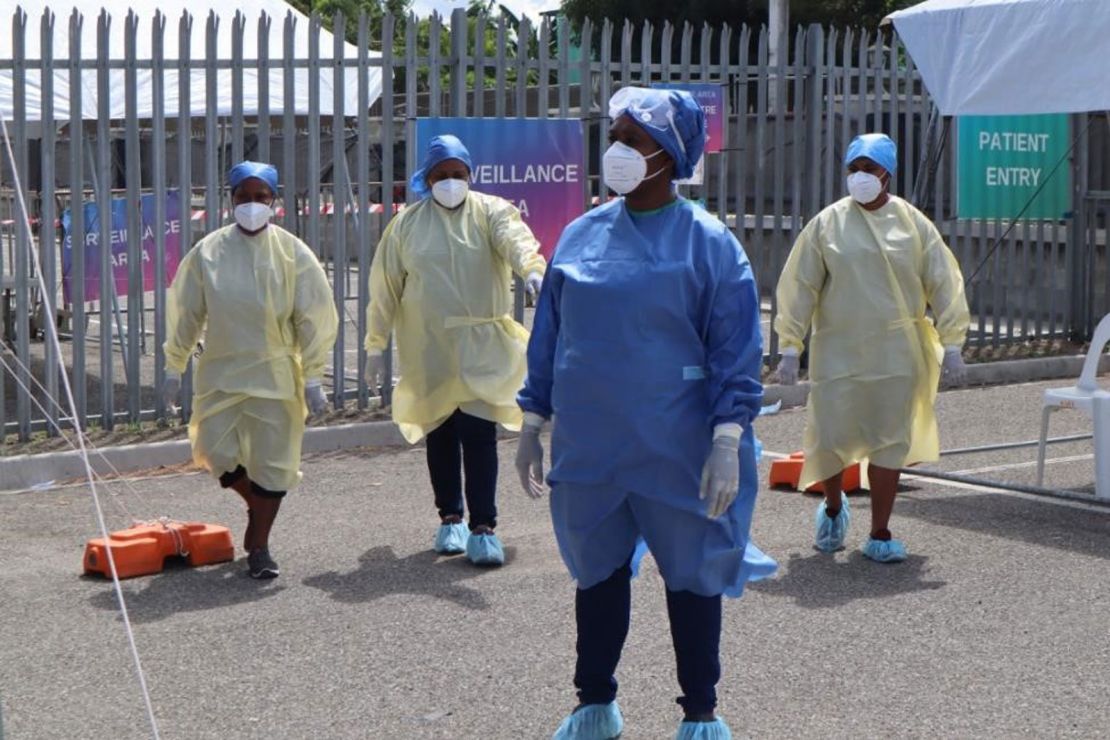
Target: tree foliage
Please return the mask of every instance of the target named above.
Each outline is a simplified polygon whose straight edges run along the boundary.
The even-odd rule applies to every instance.
[[[745,25],[758,28],[768,22],[768,0],[684,0],[680,4],[670,0],[563,0],[561,8],[570,21],[573,32],[579,39],[585,19],[590,18],[596,30],[601,21],[608,19],[613,22],[617,39],[625,20],[632,21],[633,33],[632,59],[639,60],[641,29],[644,22],[650,22],[657,29],[667,22],[678,28],[689,22],[697,32],[706,24],[714,28],[726,25],[736,28]],[[815,23],[828,26],[876,28],[883,17],[897,9],[914,4],[921,0],[789,0],[789,23],[792,28]],[[700,55],[700,33],[694,34],[691,58],[698,59]],[[662,48],[658,32],[654,35],[653,54],[658,55]],[[600,48],[600,34],[595,33],[593,40],[593,54],[598,55]],[[677,54],[681,41],[681,34],[676,32],[671,53]],[[619,44],[613,43],[614,60],[619,53]],[[715,61],[718,51],[715,47],[710,54]]]
[[[637,26],[648,20],[659,26],[667,20],[678,27],[687,22],[698,28],[707,23],[712,26],[727,24],[738,25],[767,22],[767,0],[686,0],[678,4],[672,0],[562,0],[561,9],[571,22],[573,28],[579,29],[587,17],[596,24],[607,18],[619,26],[627,19]]]
[[[408,39],[407,28],[409,23],[416,22],[415,39],[417,56],[427,57],[432,43],[433,25],[431,17],[414,19],[409,13],[413,0],[290,0],[292,5],[305,14],[318,13],[325,28],[333,28],[335,15],[340,12],[346,20],[346,40],[357,44],[359,14],[364,11],[369,19],[370,45],[373,50],[381,51],[383,26],[382,21],[386,13],[392,13],[395,19],[391,49],[395,59],[404,59]],[[481,44],[487,59],[494,59],[498,52],[497,34],[499,18],[505,18],[504,50],[509,59],[515,59],[523,42],[527,54],[534,58],[538,53],[538,29],[532,26],[525,41],[520,40],[521,19],[495,0],[471,0],[467,10],[469,54],[476,55],[475,44]],[[441,19],[438,47],[440,58],[446,62],[450,54],[450,16]],[[394,70],[394,90],[399,93],[404,91],[406,69],[399,67]],[[418,71],[417,90],[422,93],[429,89],[429,70],[423,67]],[[477,39],[479,19],[482,15],[487,19],[482,40]],[[511,66],[507,71],[507,83],[516,84],[516,71]],[[495,72],[489,69],[486,73],[486,87],[495,84]],[[449,83],[449,72],[443,69],[440,82],[445,88]],[[475,71],[469,70],[467,84],[473,86],[475,82]]]
[[[361,12],[365,12],[369,19],[371,46],[377,46],[376,42],[381,39],[383,17],[388,12],[393,13],[396,17],[403,18],[411,6],[411,0],[288,0],[291,5],[304,14],[319,13],[325,28],[332,28],[334,16],[340,12],[347,21],[346,26],[346,40],[352,43],[357,43],[358,27],[358,19]],[[403,24],[396,24],[401,27],[403,36]]]
[[[815,23],[826,26],[850,26],[873,30],[877,28],[882,19],[896,10],[916,4],[921,0],[791,0],[790,5],[791,24],[796,23],[807,25]]]
[[[666,21],[679,26],[687,22],[698,28],[707,23],[712,26],[727,24],[735,26],[764,24],[768,19],[768,0],[686,0],[679,4],[671,0],[562,0],[561,9],[577,30],[587,17],[596,22],[606,18],[618,24],[629,18],[635,26],[647,20],[659,25]],[[883,17],[895,10],[915,4],[921,0],[789,0],[791,25],[806,25],[814,23],[831,26],[876,27]]]

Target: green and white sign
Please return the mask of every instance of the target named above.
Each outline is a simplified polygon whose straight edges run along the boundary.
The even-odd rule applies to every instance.
[[[958,119],[958,217],[963,218],[988,218],[1015,219],[1020,212],[1025,220],[1059,220],[1070,210],[1070,165],[1065,160],[1069,146],[1068,116],[1064,114],[1009,116],[963,116]]]

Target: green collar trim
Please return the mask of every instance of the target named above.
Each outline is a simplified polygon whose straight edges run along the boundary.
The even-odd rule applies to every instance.
[[[638,210],[628,207],[629,214],[635,217],[641,217],[655,215],[678,206],[687,200],[679,195],[675,200],[665,205],[658,208],[646,210]]]

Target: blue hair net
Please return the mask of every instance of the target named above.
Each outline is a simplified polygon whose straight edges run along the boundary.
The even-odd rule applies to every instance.
[[[278,195],[278,171],[272,164],[249,161],[244,161],[232,167],[229,173],[229,184],[233,192],[245,179],[256,178],[261,180],[267,184],[274,195]]]
[[[844,161],[845,167],[857,159],[863,157],[870,159],[880,165],[891,175],[895,173],[897,166],[897,148],[895,143],[887,134],[877,133],[869,133],[856,136],[851,142],[847,150]]]
[[[454,135],[447,134],[433,137],[430,142],[424,160],[420,169],[413,173],[409,181],[409,189],[419,198],[426,198],[431,192],[426,180],[428,173],[441,162],[450,159],[457,159],[463,162],[469,170],[473,171],[473,166],[469,152],[465,145]]]
[[[647,132],[671,157],[675,163],[674,179],[684,179],[690,177],[705,148],[707,135],[705,114],[701,107],[688,92],[681,90],[656,89],[635,87],[625,87],[615,93],[609,101],[609,117],[614,120],[621,115],[626,115]]]

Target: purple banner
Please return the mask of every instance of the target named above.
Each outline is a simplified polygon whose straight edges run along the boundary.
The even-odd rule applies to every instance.
[[[165,202],[165,222],[155,225],[155,195],[141,196],[142,226],[141,254],[142,258],[143,291],[154,290],[155,227],[163,229],[165,237],[166,286],[170,284],[178,268],[182,255],[180,235],[181,231],[180,200],[178,191],[168,191]],[[84,300],[88,302],[100,300],[101,276],[101,255],[99,225],[99,210],[95,202],[84,203],[84,255],[85,261]],[[113,270],[117,295],[127,295],[129,286],[129,271],[127,247],[127,216],[128,200],[114,198],[111,205],[112,223],[110,232]],[[64,232],[63,255],[63,295],[66,303],[71,303],[73,274],[71,215],[67,209],[61,218]]]
[[[540,242],[543,255],[549,260],[561,233],[567,224],[584,212],[584,182],[585,178],[584,147],[581,124],[578,120],[548,119],[502,119],[435,118],[416,120],[416,163],[422,161],[428,140],[437,135],[454,134],[468,147],[474,166],[471,176],[471,186],[475,191],[504,197],[520,209],[524,220]]]

